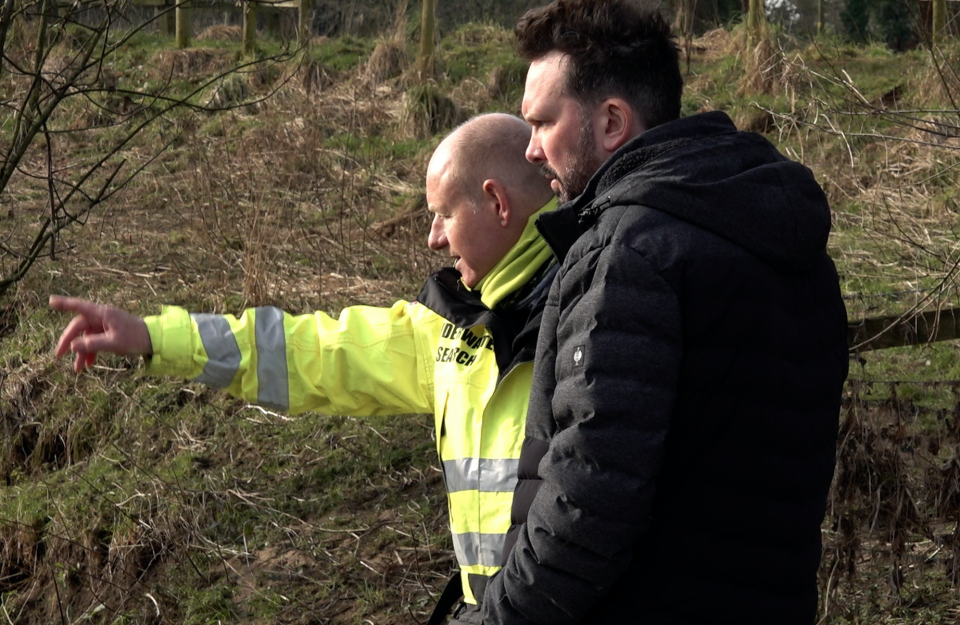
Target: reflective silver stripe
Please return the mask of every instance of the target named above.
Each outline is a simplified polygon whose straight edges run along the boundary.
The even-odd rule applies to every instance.
[[[217,388],[225,388],[229,386],[238,371],[241,359],[241,354],[235,337],[227,320],[220,315],[204,314],[193,314],[192,317],[197,324],[202,343],[207,354],[208,360],[201,375],[195,380]]]
[[[506,534],[463,533],[461,534],[453,534],[454,549],[458,563],[462,566],[501,566]]]
[[[285,336],[283,322],[284,312],[276,307],[260,307],[255,309],[255,332],[258,357],[257,371],[258,381],[258,404],[275,409],[286,410],[289,406],[289,396]]]
[[[451,493],[469,490],[477,490],[483,492],[513,492],[518,480],[519,459],[490,459],[464,458],[442,462],[447,491]]]

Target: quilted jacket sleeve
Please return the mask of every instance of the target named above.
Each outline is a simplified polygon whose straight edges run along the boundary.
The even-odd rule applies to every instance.
[[[541,485],[504,569],[489,585],[484,600],[485,625],[577,623],[607,592],[633,559],[636,541],[647,529],[675,397],[681,354],[681,324],[677,294],[635,249],[613,244],[587,252],[569,267],[552,291],[538,345],[527,436],[550,444],[539,466]]]

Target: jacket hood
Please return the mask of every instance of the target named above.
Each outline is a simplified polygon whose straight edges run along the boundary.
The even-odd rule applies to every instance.
[[[739,132],[725,112],[711,112],[680,119],[654,128],[636,137],[609,158],[591,180],[583,194],[567,205],[576,213],[582,227],[590,226],[608,205],[634,204],[652,208],[701,227],[732,242],[756,255],[775,268],[786,271],[803,271],[824,254],[830,227],[830,213],[825,194],[808,168],[782,156],[769,141],[758,134]]]

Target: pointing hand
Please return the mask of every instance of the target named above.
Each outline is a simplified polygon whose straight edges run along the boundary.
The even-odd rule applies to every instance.
[[[51,295],[49,305],[52,309],[72,312],[76,314],[61,335],[56,348],[56,356],[59,358],[71,351],[76,354],[75,371],[79,372],[93,365],[98,352],[104,351],[126,356],[148,355],[152,354],[152,344],[145,322],[140,318],[114,307],[102,305],[76,298]]]

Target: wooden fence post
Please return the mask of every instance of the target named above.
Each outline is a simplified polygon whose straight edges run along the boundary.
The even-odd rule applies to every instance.
[[[182,49],[189,46],[191,33],[191,13],[189,5],[188,7],[189,0],[178,0],[176,5],[175,14],[176,47]]]
[[[245,0],[243,6],[242,48],[242,52],[244,56],[252,56],[255,50],[257,12],[255,3],[249,0]]]
[[[313,0],[299,0],[298,13],[298,32],[299,42],[303,47],[309,40],[311,35],[312,25],[312,20]]]
[[[423,0],[422,7],[420,36],[419,65],[422,80],[425,80],[433,71],[435,24],[436,0]]]
[[[932,5],[932,23],[931,42],[935,45],[942,44],[946,35],[946,0],[933,0]]]

